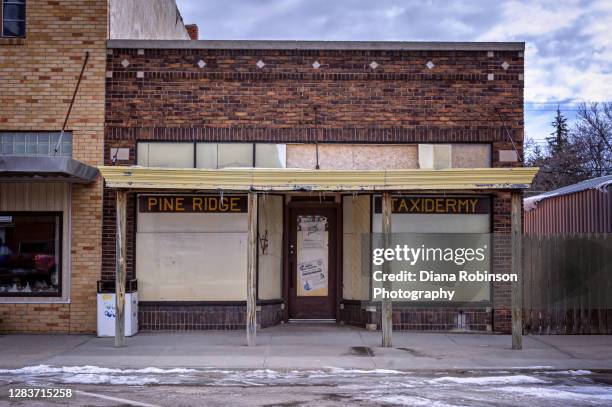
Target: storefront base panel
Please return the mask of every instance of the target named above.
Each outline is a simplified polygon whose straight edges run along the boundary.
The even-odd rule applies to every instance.
[[[410,307],[394,304],[393,315],[393,329],[399,331],[435,331],[448,332],[452,331],[481,332],[491,331],[491,323],[492,317],[491,312],[485,308],[464,308],[460,309],[438,308],[420,308]],[[359,301],[344,301],[340,313],[340,320],[345,324],[380,330],[381,326],[381,305],[368,305]]]
[[[68,304],[0,304],[0,332],[39,333],[70,333],[70,308]]]
[[[159,303],[151,304],[142,301],[139,305],[139,331],[186,331],[209,330],[234,330],[245,329],[246,311],[246,304],[167,304]],[[257,319],[259,325],[263,328],[279,324],[283,317],[282,303],[258,305]]]

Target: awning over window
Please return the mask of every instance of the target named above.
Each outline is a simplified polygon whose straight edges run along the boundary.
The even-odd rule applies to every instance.
[[[176,189],[199,190],[262,191],[370,191],[393,190],[438,190],[477,189],[519,189],[528,188],[538,170],[537,168],[492,168],[423,170],[419,169],[393,170],[353,170],[349,171],[335,170],[312,170],[281,168],[277,169],[253,168],[230,168],[214,170],[204,169],[194,169],[106,166],[101,166],[100,170],[108,187],[127,189]]]
[[[73,159],[66,157],[48,157],[42,156],[30,157],[8,156],[0,156],[0,182],[25,182],[29,181],[44,182],[64,182],[87,183],[94,181],[98,174],[98,169]]]

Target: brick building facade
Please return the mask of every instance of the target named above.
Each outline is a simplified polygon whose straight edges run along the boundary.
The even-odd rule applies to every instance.
[[[62,127],[86,52],[89,52],[89,58],[67,127],[72,135],[72,159],[94,166],[101,164],[104,122],[104,69],[106,53],[107,6],[105,1],[41,1],[27,1],[27,24],[25,38],[0,38],[0,92],[2,103],[0,118],[0,132],[9,132],[33,134],[46,131],[58,132]],[[9,303],[7,299],[0,297],[0,328],[4,331],[71,332],[91,332],[95,330],[95,287],[100,271],[99,264],[101,257],[101,235],[95,231],[101,230],[102,179],[85,185],[74,184],[70,187],[71,241],[69,252],[71,263],[69,292],[58,299],[41,303],[31,299],[21,298]],[[2,210],[25,210],[29,205],[25,202],[18,202],[12,207],[6,207],[17,191],[8,189],[9,183],[2,183],[0,195],[3,205]],[[49,195],[41,199],[50,199]]]
[[[91,170],[103,162],[105,70],[109,20],[109,0],[28,0],[4,6],[7,16],[1,17],[0,42],[0,160],[3,169],[0,178],[0,239],[3,246],[0,258],[0,331],[56,332],[71,333],[96,331],[96,283],[100,278],[102,251],[102,180],[100,176],[92,182],[66,182],[43,172],[31,174],[24,171],[9,174],[8,162],[27,162],[40,169],[41,163],[74,166]],[[53,256],[53,270],[41,280],[42,264],[30,265],[32,256]],[[61,142],[57,144],[87,52],[89,56]],[[61,224],[45,224],[55,230],[44,236],[35,230],[38,222],[53,217]],[[156,38],[180,38],[167,36],[163,26],[158,26]],[[138,16],[128,23],[115,16],[114,25],[134,24]],[[17,26],[7,20],[8,13],[22,20]],[[172,18],[173,32],[178,32],[175,21],[183,21]],[[71,177],[61,167],[60,177]],[[49,247],[52,238],[60,248]],[[170,0],[171,12],[176,13],[174,2]],[[18,273],[30,275],[21,279]]]
[[[309,42],[199,41],[181,45],[147,41],[110,41],[107,58],[106,89],[106,117],[104,163],[108,166],[146,165],[139,153],[165,142],[168,155],[172,144],[179,143],[193,154],[196,168],[200,150],[215,142],[219,145],[255,143],[253,157],[259,144],[283,145],[285,167],[308,168],[313,164],[310,153],[312,147],[321,170],[397,168],[506,168],[521,167],[523,132],[523,43],[341,43]],[[154,295],[140,304],[140,326],[145,329],[230,329],[244,327],[245,309],[244,300],[210,300],[204,295],[184,300]],[[396,308],[393,317],[395,329],[438,330],[459,329],[505,332],[510,330],[510,283],[492,283],[489,300],[461,308]],[[510,197],[513,186],[508,182],[506,187],[495,186],[453,190],[452,194],[474,194],[492,199],[487,222],[493,235],[492,272],[510,272]],[[380,325],[380,309],[368,307],[347,286],[350,272],[346,253],[339,252],[339,290],[335,321],[365,326]],[[102,233],[102,279],[113,280],[115,267],[115,190],[105,188]],[[259,324],[264,326],[291,319],[286,270],[281,272],[281,294],[259,299]],[[141,281],[137,263],[139,219],[138,191],[129,195],[127,230],[128,278]],[[347,230],[350,193],[337,190],[314,197],[312,193],[286,193],[282,199],[284,212],[300,200],[335,201]],[[420,187],[416,190],[395,191],[399,194],[444,195],[452,192]],[[369,226],[372,231],[373,203],[368,197],[365,203]],[[288,229],[284,229],[282,253],[286,257]],[[382,163],[370,163],[377,155],[385,156]],[[346,249],[346,239],[337,243]],[[369,198],[377,193],[364,191]]]

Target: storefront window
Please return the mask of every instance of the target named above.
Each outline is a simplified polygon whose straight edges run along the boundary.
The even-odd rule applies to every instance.
[[[197,168],[214,169],[237,167],[286,168],[286,145],[269,143],[225,143],[203,142],[190,143],[182,142],[139,142],[137,146],[137,161],[138,165],[149,167]]]
[[[194,168],[194,144],[181,142],[177,143],[169,142],[147,142],[145,143],[138,143],[137,156],[138,165],[150,167],[183,168]]]
[[[0,296],[61,296],[61,215],[54,213],[0,213]]]
[[[219,143],[217,148],[218,154],[217,168],[234,167],[253,167],[253,144],[249,143]]]
[[[256,159],[255,166],[261,168],[286,168],[286,144],[257,143],[255,146],[255,155]]]

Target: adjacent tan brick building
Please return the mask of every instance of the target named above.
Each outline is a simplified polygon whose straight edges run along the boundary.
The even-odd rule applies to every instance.
[[[0,115],[0,131],[20,132],[59,131],[62,127],[85,55],[89,52],[89,58],[67,127],[73,133],[72,158],[95,167],[102,162],[104,118],[104,82],[107,30],[107,1],[52,0],[27,1],[27,25],[25,38],[0,38],[0,97],[2,104]],[[101,253],[101,214],[102,182],[99,178],[95,183],[87,185],[71,185],[70,204],[71,217],[70,270],[71,283],[69,290],[57,303],[0,303],[0,331],[78,332],[95,332],[95,306],[96,282],[99,278]],[[1,193],[8,194],[5,188]]]
[[[0,32],[0,156],[53,155],[54,142],[63,125],[85,56],[89,56],[67,125],[64,141],[68,147],[71,136],[71,158],[92,167],[103,163],[104,114],[106,42],[109,37],[109,7],[116,10],[118,2],[124,7],[136,1],[80,0],[26,0],[25,10],[17,9],[17,15],[25,13],[25,33],[9,32],[9,23],[5,21],[5,30]],[[100,278],[102,235],[102,180],[99,176],[93,183],[61,183],[61,187],[67,189],[56,196],[50,194],[58,184],[40,184],[0,179],[0,211],[10,213],[56,210],[63,216],[66,247],[61,250],[64,263],[61,272],[62,290],[59,296],[38,297],[29,292],[27,296],[12,296],[6,291],[0,297],[0,331],[65,332],[94,332],[96,328],[96,283]],[[155,26],[155,32],[139,32],[140,38],[188,38],[174,0],[159,0],[157,10],[173,13]],[[132,7],[132,21],[121,20],[120,13],[113,18],[114,28],[129,25],[149,12],[143,2]],[[26,282],[24,289],[21,283],[5,279],[7,290],[31,290],[32,281]],[[135,33],[129,26],[119,31],[128,38]],[[13,255],[22,255],[23,248],[9,247]],[[164,21],[172,21],[172,27],[164,27]],[[1,237],[5,241],[9,232],[7,228]]]

